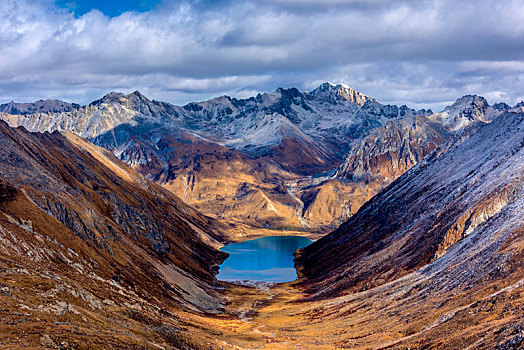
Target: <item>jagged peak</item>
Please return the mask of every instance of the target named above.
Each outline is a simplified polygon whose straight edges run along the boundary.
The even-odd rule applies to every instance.
[[[230,96],[223,94],[225,95],[218,96],[206,101],[201,101],[198,103],[209,102],[213,102],[217,103],[224,102],[228,102],[232,101],[232,98]]]
[[[135,91],[129,94],[125,94],[120,92],[111,91],[111,92],[105,95],[101,98],[90,103],[90,105],[100,105],[104,103],[111,103],[118,102],[123,99],[138,102],[144,101],[147,102],[151,101],[145,96],[138,91]]]
[[[303,96],[301,92],[297,88],[293,87],[289,88],[284,88],[280,87],[275,90],[275,94],[279,94],[283,97],[285,97],[298,98]]]
[[[451,106],[448,106],[443,110],[446,111],[461,109],[466,108],[469,106],[485,107],[489,107],[489,104],[487,100],[483,97],[478,95],[473,95],[469,94],[463,96],[455,101]]]
[[[497,110],[508,110],[512,108],[506,103],[504,102],[498,102],[500,103],[494,103],[492,107]]]
[[[347,85],[343,83],[333,83],[329,81],[324,83],[319,86],[320,87],[322,86],[326,88],[339,89],[345,89],[354,90]]]
[[[111,91],[110,93],[105,95],[103,98],[105,98],[120,97],[124,96],[124,94],[120,92]]]
[[[488,102],[484,97],[477,95],[468,95],[463,96],[455,101],[452,105],[445,107],[443,111],[432,115],[431,119],[440,121],[448,129],[454,132],[461,130],[473,123],[479,122],[489,122],[501,112],[506,109],[503,106],[491,107]]]
[[[141,100],[145,100],[149,101],[149,99],[137,90],[129,94],[122,96],[129,99],[137,98]]]
[[[279,87],[274,91],[277,92],[282,92],[291,91],[295,92],[296,91],[300,91],[297,88],[293,87],[287,88]]]
[[[340,83],[335,84],[331,82],[324,82],[311,92],[306,93],[311,96],[329,95],[333,95],[339,100],[345,100],[358,105],[362,105],[368,101],[376,101],[376,100],[357,91],[353,89],[346,84]]]
[[[352,89],[347,85],[342,83],[338,83],[336,84],[328,81],[321,84],[316,88],[310,92],[308,93],[312,95],[328,91],[330,91],[347,90],[356,91]]]
[[[119,92],[111,91],[111,92],[105,95],[101,98],[90,103],[90,105],[99,105],[104,103],[108,103],[117,101],[124,96],[124,94]]]

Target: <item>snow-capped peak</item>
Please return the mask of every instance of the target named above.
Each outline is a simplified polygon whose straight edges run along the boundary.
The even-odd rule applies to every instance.
[[[503,105],[498,104],[497,108],[490,106],[484,97],[476,95],[465,95],[454,102],[451,106],[447,106],[441,113],[435,113],[429,117],[431,120],[438,121],[450,130],[454,132],[464,128],[471,124],[479,122],[489,122],[506,110]]]
[[[349,86],[343,83],[335,83],[337,84],[328,81],[327,84],[331,85],[333,87],[339,89],[339,88],[348,89],[352,89]]]
[[[489,104],[485,98],[481,96],[475,95],[466,95],[456,100],[452,105],[445,108],[444,111],[451,114],[460,113],[466,113],[467,111],[478,110],[478,111],[487,109],[489,106]]]
[[[366,101],[376,101],[376,100],[350,88],[348,85],[340,83],[336,84],[329,82],[325,82],[320,85],[315,89],[307,94],[311,96],[319,96],[317,97],[325,96],[333,102],[337,100],[340,101],[345,101],[362,106]]]

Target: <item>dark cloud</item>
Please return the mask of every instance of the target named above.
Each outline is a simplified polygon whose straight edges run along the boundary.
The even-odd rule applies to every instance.
[[[309,89],[326,80],[343,82],[384,102],[403,103],[417,107],[439,108],[466,93],[483,94],[490,100],[517,103],[524,96],[524,1],[413,1],[315,0],[209,1],[164,1],[148,13],[126,12],[112,19],[95,10],[78,17],[54,6],[51,1],[3,0],[0,7],[0,100],[26,100],[51,97],[86,103],[111,90],[131,91],[138,90],[153,98],[179,103],[204,99],[223,94],[243,96],[260,91],[272,91],[279,86]]]

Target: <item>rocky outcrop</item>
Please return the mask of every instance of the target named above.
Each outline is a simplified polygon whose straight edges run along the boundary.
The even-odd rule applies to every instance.
[[[472,124],[482,122],[482,123],[491,122],[494,118],[502,113],[511,109],[507,104],[496,104],[491,107],[484,97],[475,95],[465,95],[457,100],[450,106],[446,107],[442,112],[431,115],[430,119],[438,122],[452,132],[456,132]]]
[[[379,189],[390,183],[424,158],[442,144],[451,140],[452,134],[438,124],[432,123],[424,117],[415,116],[392,122],[371,131],[366,137],[350,150],[345,160],[335,173],[335,177],[349,179],[353,181],[370,183],[376,181]]]
[[[431,113],[427,111],[419,111],[420,115],[412,116],[392,121],[372,130],[354,145],[347,154],[344,160],[334,174],[334,178],[353,183],[360,188],[364,188],[369,195],[367,199],[376,194],[427,156],[440,147],[446,148],[461,143],[475,133],[480,126],[490,122],[497,116],[511,109],[507,104],[497,104],[491,107],[484,98],[477,96],[464,96],[440,113]],[[351,211],[352,215],[357,211]]]
[[[376,100],[350,88],[350,87],[344,84],[333,84],[329,82],[325,82],[312,91],[307,93],[307,95],[316,97],[320,97],[327,101],[335,104],[341,101],[346,101],[360,106],[364,105],[368,101],[373,101],[377,102]]]

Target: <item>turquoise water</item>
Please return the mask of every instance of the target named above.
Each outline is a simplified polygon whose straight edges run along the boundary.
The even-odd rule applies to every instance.
[[[238,243],[231,244],[224,247],[221,250],[231,255],[220,265],[220,269],[217,278],[224,281],[239,280],[267,281],[272,282],[286,282],[295,280],[297,277],[293,261],[294,257],[293,254],[296,250],[304,247],[313,242],[307,238],[298,236],[270,236]]]

